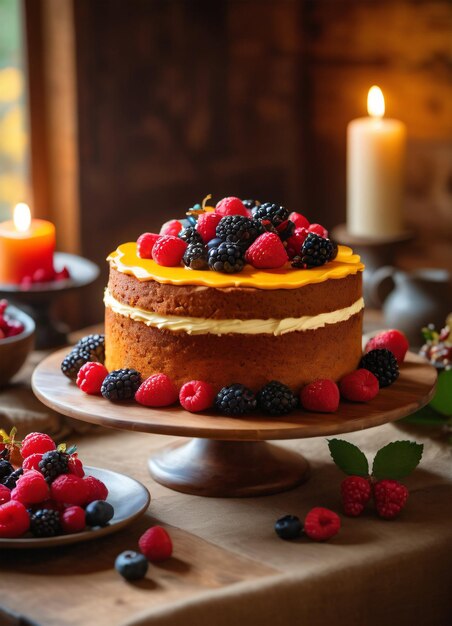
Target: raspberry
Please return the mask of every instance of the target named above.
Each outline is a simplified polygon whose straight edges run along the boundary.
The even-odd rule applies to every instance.
[[[140,258],[147,259],[152,259],[152,250],[154,245],[161,235],[147,232],[141,235],[137,240],[137,254]]]
[[[303,227],[301,228],[296,228],[292,236],[287,239],[287,244],[286,251],[290,260],[296,256],[300,256],[302,246],[308,234],[307,229]]]
[[[22,442],[21,449],[21,454],[24,459],[34,453],[44,453],[51,450],[55,450],[56,446],[54,442],[48,434],[34,432],[27,435]]]
[[[404,361],[407,352],[409,348],[409,344],[407,338],[401,331],[394,329],[386,331],[380,333],[368,341],[365,347],[365,353],[375,349],[389,349],[394,355],[399,365]]]
[[[28,512],[23,504],[16,500],[10,500],[10,501],[0,506],[0,537],[5,538],[14,538],[19,537],[28,531],[30,524],[30,520]]]
[[[322,226],[320,224],[314,223],[315,224],[310,224],[308,227],[308,232],[314,233],[318,235],[323,238],[328,238],[328,231]]]
[[[182,258],[187,247],[187,243],[181,239],[177,237],[169,235],[166,235],[159,238],[155,244],[152,251],[152,259],[159,265],[169,267],[178,266],[181,262]]]
[[[151,376],[142,383],[135,395],[136,401],[145,406],[154,407],[167,406],[176,402],[178,398],[178,393],[176,387],[167,375],[160,373]]]
[[[31,504],[41,502],[49,497],[49,487],[43,475],[39,472],[35,470],[29,470],[20,477],[11,493],[11,499],[17,500],[25,504]]]
[[[60,516],[60,523],[63,530],[68,533],[72,533],[79,532],[85,529],[86,524],[85,517],[85,513],[84,509],[79,506],[72,506],[65,509],[63,513]]]
[[[70,278],[71,276],[69,270],[65,265],[61,270],[56,272],[55,275],[55,280],[58,281],[66,280]]]
[[[338,533],[341,525],[340,517],[334,512],[328,509],[320,507],[315,507],[307,513],[304,523],[304,531],[307,536],[315,541],[325,541],[332,537]]]
[[[68,470],[70,474],[73,474],[80,477],[84,477],[85,474],[82,463],[77,457],[76,455],[71,455],[69,459],[68,466]]]
[[[216,228],[222,218],[221,214],[214,212],[209,212],[200,214],[197,223],[196,228],[202,238],[204,243],[207,244],[207,242],[216,237]]]
[[[216,213],[222,216],[231,215],[239,215],[247,217],[249,216],[248,212],[242,201],[236,197],[226,197],[218,202],[215,209]]]
[[[409,492],[405,485],[402,484],[395,480],[386,480],[377,481],[374,486],[374,499],[378,515],[385,519],[393,519],[398,515],[405,505],[408,497]]]
[[[215,391],[209,383],[202,381],[193,380],[184,384],[179,393],[179,399],[180,403],[185,410],[196,413],[212,407],[215,397]]]
[[[9,501],[11,498],[11,491],[5,486],[0,484],[0,505],[5,503]]]
[[[368,370],[361,368],[346,375],[339,381],[339,389],[342,396],[344,399],[354,402],[366,402],[371,400],[379,393],[379,383],[377,378]]]
[[[364,509],[364,507],[370,499],[371,495],[371,488],[369,480],[363,477],[357,476],[349,476],[341,482],[341,490],[344,513],[349,516],[355,517],[360,515]]]
[[[172,540],[166,530],[160,526],[153,526],[146,531],[140,538],[138,543],[140,550],[150,562],[157,562],[165,560],[171,557],[173,550]]]
[[[84,479],[87,491],[87,495],[85,503],[90,503],[96,500],[106,500],[108,496],[108,489],[104,483],[100,480],[92,476],[86,476]]]
[[[82,505],[86,503],[88,492],[88,488],[84,479],[73,474],[62,474],[55,479],[51,485],[51,497],[58,502],[74,505]]]
[[[295,224],[296,228],[303,228],[307,230],[309,228],[310,224],[309,220],[303,215],[299,213],[295,212],[291,212],[289,216],[289,219]]]
[[[303,387],[300,393],[300,401],[304,409],[310,411],[330,413],[328,412],[334,412],[338,409],[340,397],[339,390],[335,382],[329,379],[319,379]]]
[[[102,363],[96,362],[88,362],[81,367],[77,375],[76,383],[79,388],[84,392],[91,395],[100,395],[102,384],[108,374],[108,370]]]
[[[245,256],[245,260],[257,269],[276,269],[281,267],[289,260],[285,249],[279,237],[273,233],[264,233],[258,237],[248,249]]]
[[[160,235],[166,235],[177,236],[182,229],[182,224],[177,220],[172,220],[165,222],[162,226],[160,230]]]
[[[33,453],[25,459],[24,460],[22,464],[22,467],[24,471],[33,470],[39,471],[39,463],[41,460],[43,456],[43,454],[37,453]]]

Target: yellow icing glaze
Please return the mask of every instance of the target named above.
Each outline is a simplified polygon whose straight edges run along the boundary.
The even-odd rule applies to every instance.
[[[335,260],[318,268],[308,269],[294,269],[289,264],[277,270],[258,270],[247,264],[242,272],[235,274],[225,274],[208,270],[192,270],[183,266],[173,267],[166,267],[158,265],[151,259],[143,259],[137,256],[136,242],[123,243],[113,252],[107,258],[113,268],[122,273],[134,276],[140,281],[154,280],[164,284],[205,286],[214,288],[245,287],[261,289],[291,289],[314,283],[319,283],[331,279],[340,279],[364,270],[364,266],[359,257],[348,246],[338,246],[338,254]]]

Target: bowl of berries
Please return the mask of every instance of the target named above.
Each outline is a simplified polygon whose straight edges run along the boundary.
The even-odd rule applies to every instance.
[[[35,326],[34,320],[28,315],[19,309],[9,304],[7,300],[3,299],[0,302],[0,387],[5,386],[20,369],[25,361],[34,344]]]

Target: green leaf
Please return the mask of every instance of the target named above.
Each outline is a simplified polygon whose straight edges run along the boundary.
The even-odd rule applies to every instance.
[[[423,444],[419,444],[411,441],[397,441],[389,444],[379,450],[376,455],[373,463],[372,474],[376,479],[399,479],[406,476],[412,472],[420,462],[423,451]]]
[[[348,475],[355,475],[365,477],[369,476],[369,468],[367,460],[363,452],[356,446],[345,440],[333,439],[327,441],[328,442],[330,453],[336,465]]]

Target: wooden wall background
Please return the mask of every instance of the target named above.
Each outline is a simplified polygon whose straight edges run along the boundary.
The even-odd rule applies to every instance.
[[[385,93],[388,115],[405,120],[409,135],[406,210],[408,224],[419,231],[415,243],[401,253],[400,264],[452,267],[452,3],[448,0],[196,0],[38,0],[42,3],[68,3],[73,15],[78,152],[77,182],[79,198],[80,252],[102,265],[106,281],[105,255],[120,242],[157,228],[163,220],[176,216],[209,192],[216,198],[233,195],[276,200],[331,227],[345,219],[345,134],[348,121],[365,113],[367,91],[371,84],[379,84]],[[80,324],[102,317],[99,284],[91,292]]]

